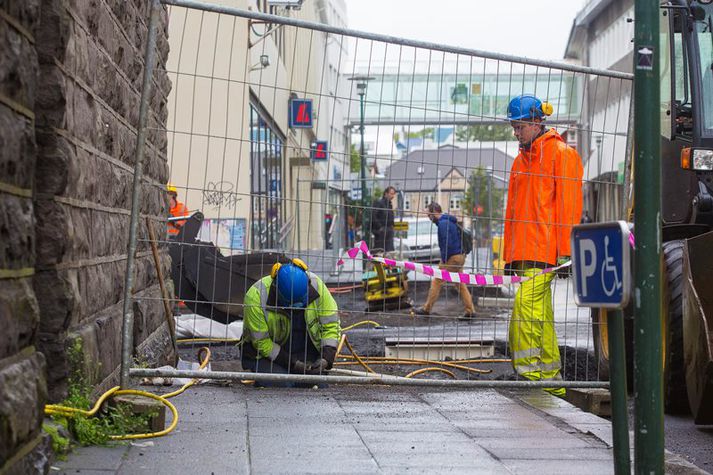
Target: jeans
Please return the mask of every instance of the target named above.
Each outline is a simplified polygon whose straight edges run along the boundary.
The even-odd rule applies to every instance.
[[[243,369],[257,373],[288,374],[292,373],[289,369],[266,358],[255,359],[243,354],[241,361]],[[310,342],[307,346],[307,352],[294,353],[290,355],[290,362],[292,363],[298,359],[309,365],[320,358],[320,355]],[[300,383],[285,381],[262,381],[255,384],[256,387],[271,387],[294,388],[311,388],[315,384],[309,383]],[[322,388],[327,386],[319,385]],[[307,355],[307,361],[304,360]]]

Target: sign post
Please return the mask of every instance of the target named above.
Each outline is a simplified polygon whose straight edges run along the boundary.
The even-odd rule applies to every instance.
[[[629,302],[631,285],[630,246],[630,233],[628,223],[621,221],[604,223],[586,224],[574,227],[571,235],[572,247],[572,272],[575,290],[575,302],[580,306],[606,309],[608,333],[609,356],[615,471],[617,475],[630,474],[630,460],[628,422],[625,342],[623,310]]]

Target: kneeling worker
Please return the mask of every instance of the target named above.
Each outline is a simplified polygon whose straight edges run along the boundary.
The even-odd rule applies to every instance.
[[[308,270],[307,266],[302,260],[295,258],[288,264],[275,263],[270,274],[257,281],[247,292],[245,298],[243,337],[241,356],[243,368],[259,373],[302,374],[323,374],[331,368],[334,361],[341,330],[337,304],[321,279]],[[295,383],[260,383],[264,386],[296,387]]]

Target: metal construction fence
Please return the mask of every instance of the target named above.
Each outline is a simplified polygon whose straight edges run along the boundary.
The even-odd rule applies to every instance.
[[[349,30],[338,13],[319,2],[306,2],[301,9],[249,1],[250,10],[185,0],[155,1],[151,23],[156,27],[161,9],[167,8],[170,52],[165,69],[172,82],[168,120],[152,133],[166,133],[170,184],[188,212],[167,220],[167,229],[145,232],[139,219],[142,147],[138,149],[131,232],[132,249],[143,240],[154,248],[169,249],[173,267],[164,294],[165,308],[175,317],[181,355],[206,342],[224,358],[242,358],[244,372],[201,372],[201,377],[287,384],[332,382],[511,387],[600,387],[608,385],[606,333],[588,309],[576,308],[566,268],[548,272],[570,254],[565,240],[573,223],[619,218],[625,214],[629,125],[632,77],[628,74],[483,52]],[[267,283],[259,303],[245,294],[279,262],[287,263],[294,257],[306,262],[317,302],[305,309],[273,308],[274,284]],[[320,369],[303,374],[268,374],[279,366],[258,342],[266,336],[249,321],[247,314],[276,314],[280,323],[267,326],[289,361],[319,359],[331,345],[339,347],[329,376]],[[523,156],[506,113],[511,98],[530,93],[545,102],[545,132]],[[134,261],[129,259],[125,296],[122,385],[132,376],[191,375],[195,373],[133,368],[131,285]],[[145,132],[156,37],[149,38],[141,113],[141,133]],[[442,235],[425,209],[437,202],[459,232]],[[247,373],[246,353],[267,364]],[[438,263],[445,259],[452,274],[438,275]],[[514,260],[518,278],[505,275]],[[290,326],[296,317],[306,319],[306,325]],[[349,249],[366,242],[360,253]]]

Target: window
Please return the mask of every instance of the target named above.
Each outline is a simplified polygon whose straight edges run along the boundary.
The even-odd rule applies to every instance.
[[[461,197],[452,197],[450,200],[450,209],[453,210],[460,210],[461,202]]]
[[[672,75],[670,33],[670,17],[669,10],[662,8],[660,11],[660,27],[659,38],[660,60],[660,116],[661,132],[662,136],[670,139],[672,135],[672,97],[671,93]]]
[[[410,203],[410,199],[405,199],[403,204],[405,212],[406,211],[410,211],[411,208]]]
[[[282,190],[283,147],[284,139],[269,122],[261,112],[258,106],[251,104],[250,110],[251,138],[250,142],[251,168],[251,181],[250,196],[252,213],[251,220],[252,225],[251,242],[251,249],[276,249],[280,247],[280,232],[284,219],[283,211]]]
[[[426,195],[424,198],[424,204],[425,206],[429,206],[433,201],[433,197],[430,195]]]

